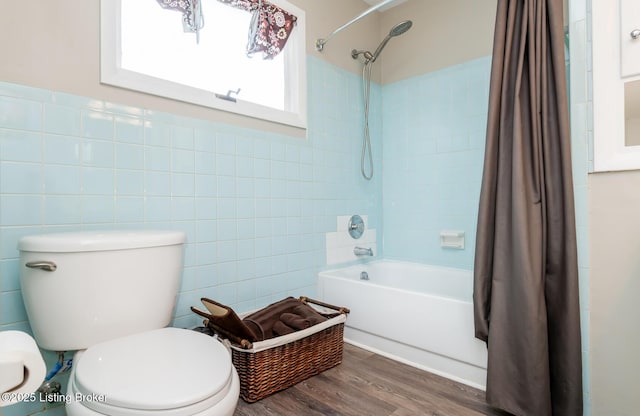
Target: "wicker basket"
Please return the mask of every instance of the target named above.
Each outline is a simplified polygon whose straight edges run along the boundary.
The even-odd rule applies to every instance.
[[[343,354],[343,341],[344,323],[349,310],[320,302],[301,296],[300,301],[304,303],[313,303],[326,309],[321,312],[331,316],[328,320],[301,331],[252,344],[248,349],[236,343],[231,343],[232,360],[240,379],[240,396],[247,402],[251,403],[262,399],[274,393],[292,386],[301,381],[318,374],[341,363]]]

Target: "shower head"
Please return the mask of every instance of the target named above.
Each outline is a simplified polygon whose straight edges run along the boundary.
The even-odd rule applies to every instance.
[[[412,20],[408,20],[399,23],[392,28],[389,33],[374,52],[370,60],[371,62],[375,62],[378,57],[386,45],[392,37],[395,37],[405,33],[411,28],[412,24]]]
[[[412,22],[411,20],[407,20],[407,21],[400,22],[400,23],[396,25],[390,30],[389,35],[390,36],[392,37],[401,35],[408,31],[412,26]]]

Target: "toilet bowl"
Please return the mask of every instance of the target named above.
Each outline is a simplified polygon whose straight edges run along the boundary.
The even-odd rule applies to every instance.
[[[225,416],[233,414],[239,398],[239,379],[231,360],[231,352],[216,339],[195,331],[168,327],[173,317],[183,266],[184,232],[127,230],[48,234],[22,237],[18,244],[20,255],[20,279],[24,304],[35,339],[41,348],[53,351],[76,351],[72,371],[64,398],[67,416],[101,415],[120,416]]]
[[[74,357],[74,369],[69,380],[67,391],[68,402],[66,409],[68,416],[144,416],[148,415],[187,416],[233,416],[239,393],[239,381],[237,373],[230,360],[230,353],[220,342],[209,336],[197,332],[173,328],[164,328],[101,343],[79,352]]]

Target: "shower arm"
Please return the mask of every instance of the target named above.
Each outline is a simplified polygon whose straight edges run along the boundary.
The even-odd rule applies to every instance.
[[[382,2],[376,5],[371,7],[350,21],[341,26],[324,38],[318,38],[315,43],[316,51],[322,52],[326,43],[333,37],[338,33],[346,28],[352,24],[358,21],[369,14],[397,0],[383,0]]]

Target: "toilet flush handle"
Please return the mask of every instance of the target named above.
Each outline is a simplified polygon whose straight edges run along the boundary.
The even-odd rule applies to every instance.
[[[53,262],[49,261],[36,261],[32,262],[29,262],[25,264],[26,267],[31,268],[35,268],[51,272],[55,271],[57,269],[57,265]]]

